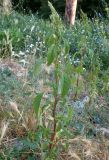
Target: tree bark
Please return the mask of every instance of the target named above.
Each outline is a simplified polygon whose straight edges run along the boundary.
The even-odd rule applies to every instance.
[[[12,5],[11,0],[0,0],[0,12],[4,14],[9,14],[12,8]]]
[[[74,25],[75,21],[76,13],[77,4],[77,0],[66,0],[66,4],[65,15],[65,19],[71,24],[69,25]]]

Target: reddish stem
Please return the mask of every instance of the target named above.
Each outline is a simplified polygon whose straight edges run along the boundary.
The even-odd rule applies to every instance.
[[[55,97],[54,95],[54,100],[53,113],[53,120],[54,118],[53,127],[53,134],[51,136],[50,141],[51,141],[49,145],[49,151],[53,148],[55,140],[56,140],[56,129],[57,125],[56,116],[56,109],[58,101],[58,93],[56,93]],[[56,72],[55,75],[55,82],[57,88],[58,82],[58,76]],[[57,66],[58,65],[55,65],[55,69]],[[56,90],[56,92],[57,92],[57,91]]]

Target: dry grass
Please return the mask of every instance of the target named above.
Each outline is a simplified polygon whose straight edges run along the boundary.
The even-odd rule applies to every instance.
[[[102,142],[104,143],[98,142],[95,140],[91,140],[83,139],[81,136],[81,139],[77,140],[77,144],[76,142],[77,145],[78,146],[79,141],[80,142],[79,147],[80,145],[79,153],[77,154],[80,154],[81,159],[86,159],[86,160],[90,159],[95,160],[99,159],[99,160],[103,159],[101,160],[106,160],[108,157],[109,159],[108,155],[109,157],[109,151],[108,153],[107,146],[105,145],[109,145],[109,141],[108,143]],[[78,150],[78,147],[77,146],[77,150]]]
[[[0,135],[0,151],[4,151],[3,150],[2,146],[4,145],[10,148],[13,146],[16,141],[17,137],[25,137],[28,131],[36,131],[37,126],[37,122],[32,107],[25,109],[26,108],[28,103],[26,103],[22,108],[22,103],[19,102],[19,99],[22,99],[21,102],[26,100],[21,97],[16,100],[18,101],[10,101],[8,106],[5,106],[9,108],[10,120],[9,122],[6,121],[5,116],[3,118],[0,118],[0,123],[1,128]],[[65,152],[61,153],[58,159],[61,160],[109,160],[109,151],[108,149],[109,145],[109,141],[104,136],[99,138],[93,139],[87,139],[84,137],[77,137],[73,139],[69,140],[69,147],[67,153]],[[22,81],[22,83],[25,83],[26,79],[25,72],[27,75],[27,70],[26,70],[18,64],[16,62],[12,61],[11,62],[7,61],[3,62],[3,60],[0,64],[0,67],[9,67],[10,69],[16,76],[16,78],[21,71],[21,76],[25,77],[25,81]],[[40,88],[41,91],[45,93],[43,100],[46,101],[48,92],[49,93],[51,93],[51,88],[45,87],[44,82],[42,78],[39,82]],[[51,70],[52,70],[54,66],[52,66],[52,68],[49,68],[45,65],[43,65],[42,68],[45,69],[46,74],[50,74]],[[35,97],[34,96],[34,88],[32,89],[31,87],[31,93],[33,89],[33,93],[29,98],[30,101],[32,98],[31,96]],[[3,113],[3,106],[0,106],[0,112]],[[39,156],[41,155],[40,151],[39,153],[34,153]],[[47,114],[45,120],[49,119],[48,115]],[[19,77],[18,80],[20,80]],[[23,159],[26,160],[26,158]]]
[[[65,160],[109,160],[109,151],[108,149],[109,145],[109,141],[106,139],[104,139],[104,141],[99,140],[101,139],[87,139],[84,137],[77,137],[75,138],[70,140],[69,143],[68,153],[64,154],[66,153],[61,154],[60,159]]]

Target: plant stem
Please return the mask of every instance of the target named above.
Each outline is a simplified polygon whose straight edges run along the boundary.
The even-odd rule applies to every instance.
[[[49,151],[53,148],[56,135],[56,129],[57,125],[56,116],[56,109],[58,101],[58,93],[57,88],[56,89],[56,93],[54,97],[54,101],[53,110],[53,120],[54,118],[53,127],[53,134],[51,135],[50,142],[51,140],[49,147]],[[56,72],[55,74],[55,83],[56,87],[58,86],[58,76]],[[57,68],[57,65],[55,65],[55,68]]]
[[[79,75],[77,75],[77,80],[76,85],[77,89],[75,94],[74,97],[74,102],[77,98],[78,92],[79,80]]]

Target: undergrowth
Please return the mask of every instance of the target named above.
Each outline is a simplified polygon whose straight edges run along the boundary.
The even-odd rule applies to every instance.
[[[78,159],[98,159],[100,160],[109,155],[108,151],[109,143],[108,139],[109,137],[108,131],[109,123],[108,117],[109,113],[109,65],[108,26],[109,24],[107,20],[100,21],[99,19],[89,20],[86,15],[82,14],[81,20],[78,20],[73,28],[64,25],[61,19],[53,6],[49,3],[51,11],[50,21],[45,21],[34,15],[21,15],[13,11],[11,15],[0,17],[0,54],[1,58],[0,73],[0,123],[1,127],[0,132],[0,159],[15,160],[34,160],[39,159],[43,160]],[[10,58],[10,63],[15,65],[15,61],[22,63],[23,67],[21,67],[15,71],[12,67],[12,65],[3,65],[3,59],[7,60],[7,58]],[[26,75],[23,79],[22,75],[17,74],[20,69],[28,71]]]
[[[46,56],[47,50],[47,46],[45,45],[45,41],[46,37],[49,37],[54,32],[52,27],[50,21],[39,19],[37,15],[24,15],[17,13],[13,11],[9,16],[5,16],[1,15],[0,18],[0,56],[2,57],[13,56],[18,58],[21,57],[26,58],[29,54],[34,54],[38,56]],[[98,59],[100,62],[100,67],[103,69],[107,69],[109,65],[108,59],[109,57],[109,53],[108,49],[109,47],[108,43],[109,35],[108,25],[109,27],[108,19],[102,19],[102,21],[96,18],[91,20],[87,18],[87,16],[83,13],[81,13],[81,19],[76,21],[75,26],[71,29],[68,25],[64,30],[63,37],[67,40],[70,45],[70,50],[69,52],[71,57],[75,55],[77,62],[80,56],[78,53],[82,47],[82,51],[84,60],[84,66],[88,68],[90,67],[91,61],[92,59],[95,64],[96,64]]]

